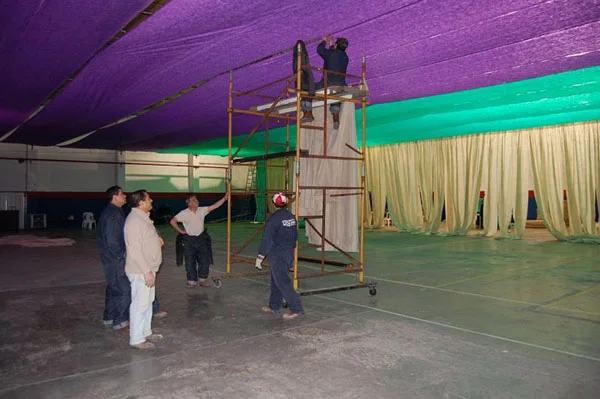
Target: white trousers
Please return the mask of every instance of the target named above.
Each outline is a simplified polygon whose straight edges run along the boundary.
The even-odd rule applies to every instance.
[[[151,326],[152,316],[152,306],[155,296],[155,287],[150,288],[146,286],[143,274],[141,274],[126,273],[131,285],[131,299],[129,323],[130,323],[130,345],[136,345],[146,341],[146,337],[152,334]]]

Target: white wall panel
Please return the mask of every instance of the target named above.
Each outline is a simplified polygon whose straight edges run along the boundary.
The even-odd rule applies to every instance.
[[[0,159],[0,191],[25,191],[27,165],[24,161]],[[24,160],[26,157],[26,146],[19,144],[0,144],[0,158],[19,158]]]
[[[143,189],[153,192],[225,192],[226,178],[227,157],[178,154],[162,154],[150,152],[121,152],[102,150],[70,149],[54,147],[34,147],[17,144],[8,144],[0,143],[0,157],[15,158],[24,160],[0,160],[0,191],[54,191],[77,192],[99,192],[114,184],[121,185],[128,192]],[[244,191],[249,168],[243,164],[233,167],[232,180],[234,191]],[[196,167],[180,166],[192,164]],[[124,162],[125,166],[118,163]]]
[[[160,154],[148,152],[124,152],[124,160],[128,163],[143,163],[147,165],[126,164],[125,169],[125,191],[130,192],[140,189],[145,189],[150,192],[188,192],[188,168],[179,166],[188,164],[187,154]]]
[[[108,187],[117,183],[118,174],[116,164],[104,164],[100,162],[113,162],[118,159],[118,155],[115,151],[74,149],[66,149],[54,147],[35,147],[22,145],[0,144],[0,157],[14,157],[28,159],[24,162],[0,160],[2,169],[0,184],[0,191],[62,191],[85,192],[103,191]]]

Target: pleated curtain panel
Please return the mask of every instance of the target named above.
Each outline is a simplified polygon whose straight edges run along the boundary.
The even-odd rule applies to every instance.
[[[374,227],[383,226],[386,202],[394,225],[401,231],[425,234],[466,235],[474,225],[481,206],[480,193],[485,192],[482,235],[521,239],[525,233],[529,191],[533,189],[539,214],[548,230],[561,241],[600,243],[600,224],[597,219],[598,193],[600,189],[600,121],[589,122],[474,135],[467,135],[435,140],[402,143],[368,148],[367,159],[367,185],[372,201],[367,201],[368,223]],[[446,216],[445,231],[440,230],[443,209]]]

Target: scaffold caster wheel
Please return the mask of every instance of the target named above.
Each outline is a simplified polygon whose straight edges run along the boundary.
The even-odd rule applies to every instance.
[[[371,296],[375,296],[377,293],[377,289],[374,287],[370,287],[369,289],[369,293]]]
[[[283,308],[286,309],[288,308],[288,304],[286,300],[283,300],[282,305]]]
[[[212,283],[214,288],[221,288],[222,284],[222,280],[218,278],[214,278],[213,280],[212,278]]]

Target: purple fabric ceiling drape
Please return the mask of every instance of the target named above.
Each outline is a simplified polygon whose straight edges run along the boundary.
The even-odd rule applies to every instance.
[[[380,103],[445,93],[519,80],[600,64],[600,8],[597,0],[501,0],[490,2],[471,0],[338,1],[329,5],[315,0],[287,4],[275,0],[222,2],[190,0],[173,0],[155,14],[96,57],[55,100],[5,141],[41,145],[54,145],[88,133],[145,108],[205,79],[213,78],[210,82],[175,100],[127,122],[94,133],[72,146],[94,148],[153,149],[170,147],[227,135],[227,71],[291,47],[297,39],[314,40],[325,34],[343,35],[349,39],[350,73],[360,73],[360,57],[367,55],[370,102]],[[70,11],[61,3],[53,13],[61,24],[51,24],[47,17],[36,17],[35,2],[29,0],[13,4],[10,11],[17,17],[1,29],[8,32],[8,40],[3,34],[0,48],[6,53],[19,55],[7,60],[0,78],[0,136],[20,122],[64,79],[148,2],[107,2],[107,7],[85,3]],[[291,73],[291,53],[285,53],[234,72],[236,88],[247,89]],[[246,133],[257,119],[241,117],[236,119],[235,134]],[[320,67],[321,61],[314,52],[317,42],[308,44],[312,64]],[[54,38],[45,44],[35,42],[44,36]],[[31,31],[29,39],[15,32]]]

